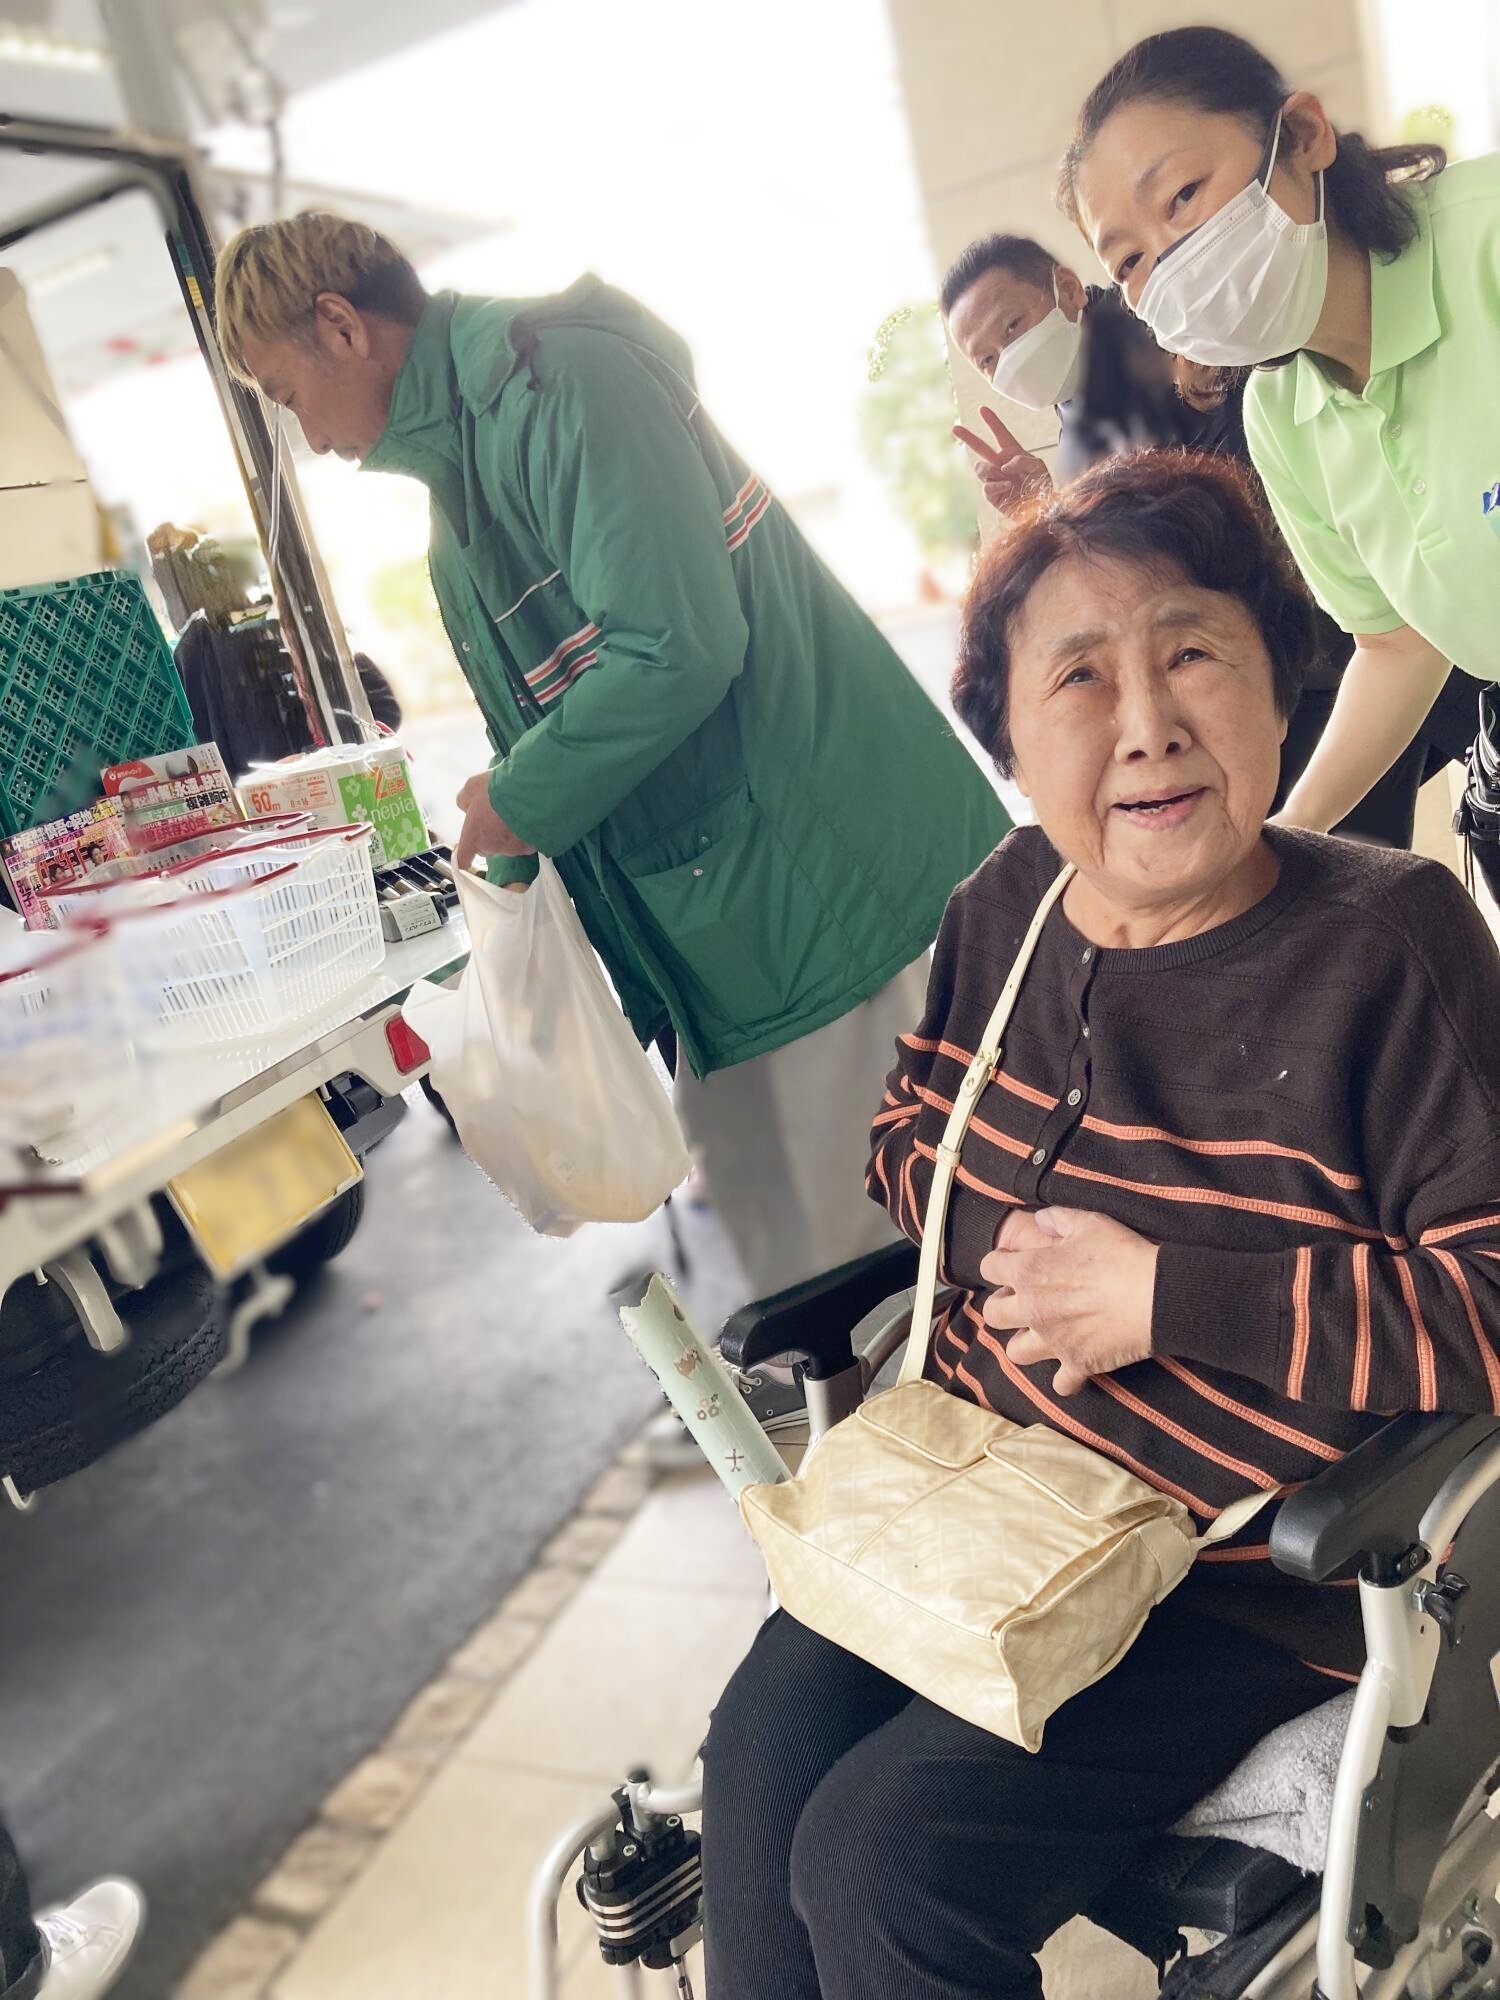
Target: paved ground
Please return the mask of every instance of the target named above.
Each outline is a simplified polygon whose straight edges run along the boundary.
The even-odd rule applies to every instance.
[[[0,1793],[44,1898],[109,1867],[134,1873],[151,1897],[152,1923],[121,2000],[160,2000],[200,1947],[233,1915],[317,1805],[515,1581],[608,1459],[655,1406],[655,1393],[605,1304],[606,1288],[627,1264],[664,1255],[660,1224],[548,1242],[530,1236],[420,1102],[371,1164],[369,1212],[357,1240],[289,1319],[263,1336],[242,1375],[204,1386],[174,1416],[44,1500],[35,1517],[0,1515]],[[738,1288],[711,1222],[690,1217],[705,1313],[722,1310]]]

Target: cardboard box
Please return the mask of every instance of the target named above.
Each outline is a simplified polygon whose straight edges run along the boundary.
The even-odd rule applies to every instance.
[[[101,562],[99,515],[82,462],[71,442],[16,273],[0,268],[0,588],[24,587],[97,570]]]
[[[307,811],[321,827],[368,822],[374,829],[372,864],[377,870],[428,848],[426,821],[412,791],[406,752],[393,738],[383,743],[321,750],[273,765],[256,767],[237,787],[244,810],[255,816],[284,811]]]

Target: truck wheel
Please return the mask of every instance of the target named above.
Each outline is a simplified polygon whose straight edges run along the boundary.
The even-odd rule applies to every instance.
[[[326,1211],[304,1230],[285,1244],[267,1260],[271,1268],[302,1282],[344,1250],[353,1238],[363,1216],[365,1204],[365,1183],[362,1179],[344,1191]]]
[[[0,1301],[0,1469],[24,1494],[67,1477],[165,1415],[210,1373],[223,1353],[224,1328],[214,1281],[200,1264],[190,1262],[116,1301],[130,1333],[128,1344],[113,1354],[103,1355],[90,1345],[68,1299],[56,1283],[37,1288],[28,1277],[15,1282]]]

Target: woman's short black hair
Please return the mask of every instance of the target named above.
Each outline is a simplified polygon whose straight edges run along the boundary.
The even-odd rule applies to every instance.
[[[1271,659],[1275,710],[1285,720],[1295,706],[1316,647],[1312,605],[1288,550],[1239,465],[1217,456],[1161,448],[1110,459],[1035,503],[986,551],[965,602],[959,657],[951,688],[954,707],[1005,777],[1014,773],[1008,711],[1012,631],[1034,587],[1056,562],[1072,555],[1179,572],[1193,585],[1237,597],[1254,619]]]
[[[945,274],[940,293],[941,311],[946,319],[959,301],[983,275],[992,270],[1004,270],[1014,277],[1048,291],[1053,285],[1057,262],[1043,246],[1031,238],[1013,234],[994,233],[975,240],[964,249]]]
[[[1293,91],[1274,64],[1247,40],[1225,29],[1192,25],[1155,34],[1136,43],[1110,69],[1086,98],[1058,177],[1057,203],[1075,224],[1080,224],[1076,190],[1076,174],[1105,121],[1119,108],[1140,101],[1184,103],[1202,111],[1236,116],[1262,139],[1268,138],[1276,114]],[[1389,262],[1414,238],[1418,223],[1398,184],[1431,177],[1447,164],[1444,149],[1432,143],[1372,149],[1358,133],[1337,134],[1337,155],[1324,176],[1329,216],[1356,246]]]

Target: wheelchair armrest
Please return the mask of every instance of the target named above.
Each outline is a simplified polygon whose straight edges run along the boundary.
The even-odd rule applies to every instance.
[[[824,1380],[853,1365],[852,1331],[862,1319],[888,1298],[915,1284],[919,1255],[916,1245],[899,1241],[770,1297],[741,1307],[725,1323],[720,1342],[723,1357],[733,1367],[750,1368],[786,1355],[802,1359],[813,1380]]]
[[[1417,1543],[1421,1514],[1453,1468],[1500,1425],[1491,1417],[1405,1413],[1392,1419],[1382,1429],[1282,1503],[1271,1529],[1270,1552],[1278,1569],[1306,1581],[1321,1582],[1361,1555],[1373,1558],[1368,1574],[1389,1579],[1393,1564]]]

